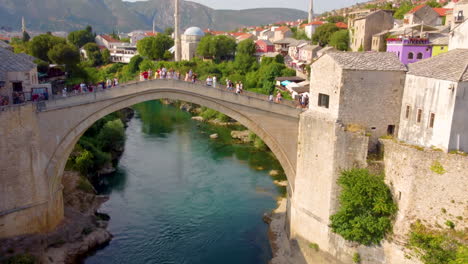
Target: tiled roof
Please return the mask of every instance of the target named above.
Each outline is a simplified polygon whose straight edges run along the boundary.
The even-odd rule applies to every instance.
[[[98,35],[100,36],[108,42],[111,43],[121,42],[108,35]]]
[[[4,81],[6,78],[6,72],[28,72],[37,66],[32,61],[23,56],[2,48],[0,48],[0,81]]]
[[[409,14],[412,14],[416,12],[425,6],[427,5],[423,4],[420,4],[422,5],[419,5],[415,7],[411,10],[407,13]]]
[[[444,80],[458,82],[468,82],[468,49],[457,49],[441,54],[437,56],[414,63],[408,65],[409,70],[408,74],[425,77]]]
[[[406,71],[406,66],[399,61],[398,57],[394,53],[380,52],[331,52],[327,53],[334,61],[344,69],[349,70],[357,70],[380,71]]]
[[[345,23],[343,22],[339,22],[335,24],[338,28],[345,29],[349,28],[347,27],[349,26]]]
[[[454,9],[442,8],[433,8],[433,10],[437,12],[439,15],[440,16],[445,16],[447,15],[447,11],[452,10]]]
[[[435,34],[430,34],[429,37],[430,43],[434,45],[448,45],[449,43],[449,35],[447,34],[437,33]]]
[[[12,47],[3,41],[0,40],[0,48],[8,49],[12,48]]]
[[[288,44],[293,43],[298,40],[296,40],[292,38],[286,38],[279,40],[273,43],[276,44]]]

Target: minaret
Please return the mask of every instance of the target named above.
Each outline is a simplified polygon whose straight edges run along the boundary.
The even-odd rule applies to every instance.
[[[23,15],[22,20],[22,31],[23,33],[26,32],[26,25],[25,20]]]
[[[154,35],[156,32],[155,27],[156,29],[155,17],[153,17],[152,32]]]
[[[180,26],[179,7],[179,0],[175,0],[175,12],[174,16],[175,20],[174,30],[175,44],[175,61],[180,61],[181,59],[181,47],[180,30]]]
[[[310,5],[309,10],[308,21],[309,23],[313,21],[314,17],[314,10],[313,6],[314,4],[314,0],[310,0]]]

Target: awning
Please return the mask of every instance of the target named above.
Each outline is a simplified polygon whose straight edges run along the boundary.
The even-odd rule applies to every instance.
[[[286,86],[292,83],[290,82],[292,81],[289,81],[285,80],[287,81],[283,81],[282,80],[281,85]]]
[[[293,87],[292,90],[300,94],[309,92],[310,88],[309,86],[300,86],[298,87]]]
[[[286,88],[290,91],[292,92],[294,88],[301,87],[296,83],[291,83],[287,85],[286,84]]]

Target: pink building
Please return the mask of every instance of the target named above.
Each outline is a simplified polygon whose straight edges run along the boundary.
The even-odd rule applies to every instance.
[[[275,52],[275,48],[274,44],[267,40],[257,40],[255,44],[256,44],[256,52],[259,53]]]
[[[387,40],[387,52],[391,52],[396,54],[401,62],[406,65],[412,63],[428,58],[432,57],[432,47],[428,39],[422,38],[391,38]]]

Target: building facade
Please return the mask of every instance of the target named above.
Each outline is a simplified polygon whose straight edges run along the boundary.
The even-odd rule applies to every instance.
[[[465,20],[463,23],[459,24],[454,28],[450,34],[449,45],[449,50],[460,49],[468,49],[468,20]]]
[[[191,27],[186,30],[182,36],[181,41],[182,56],[182,60],[190,60],[195,57],[197,48],[199,43],[201,39],[205,34],[204,33],[200,28],[196,27]]]
[[[311,79],[309,108],[318,114],[333,120],[338,120],[351,130],[370,135],[370,149],[374,149],[378,142],[378,137],[396,134],[399,124],[400,112],[406,68],[394,54],[383,52],[362,53],[358,52],[330,52],[319,58],[311,67]]]
[[[374,35],[386,30],[392,29],[394,25],[394,20],[392,11],[378,10],[363,17],[355,19],[350,22],[350,47],[352,51],[357,51],[361,50],[366,51],[370,51],[372,47],[372,39]]]
[[[402,102],[400,127],[398,138],[408,143],[428,147],[433,147],[447,151],[456,150],[468,152],[468,49],[457,49],[426,60],[409,65]]]
[[[400,61],[406,65],[412,63],[425,59],[432,57],[432,47],[428,39],[420,38],[391,38],[387,40],[387,52],[396,54]]]
[[[275,51],[275,47],[274,44],[267,40],[258,40],[255,42],[256,48],[256,53],[262,53],[273,52]]]
[[[439,13],[437,12],[432,8],[423,4],[415,7],[404,16],[404,25],[423,24],[433,26],[439,26],[443,24],[442,21],[443,20]]]

